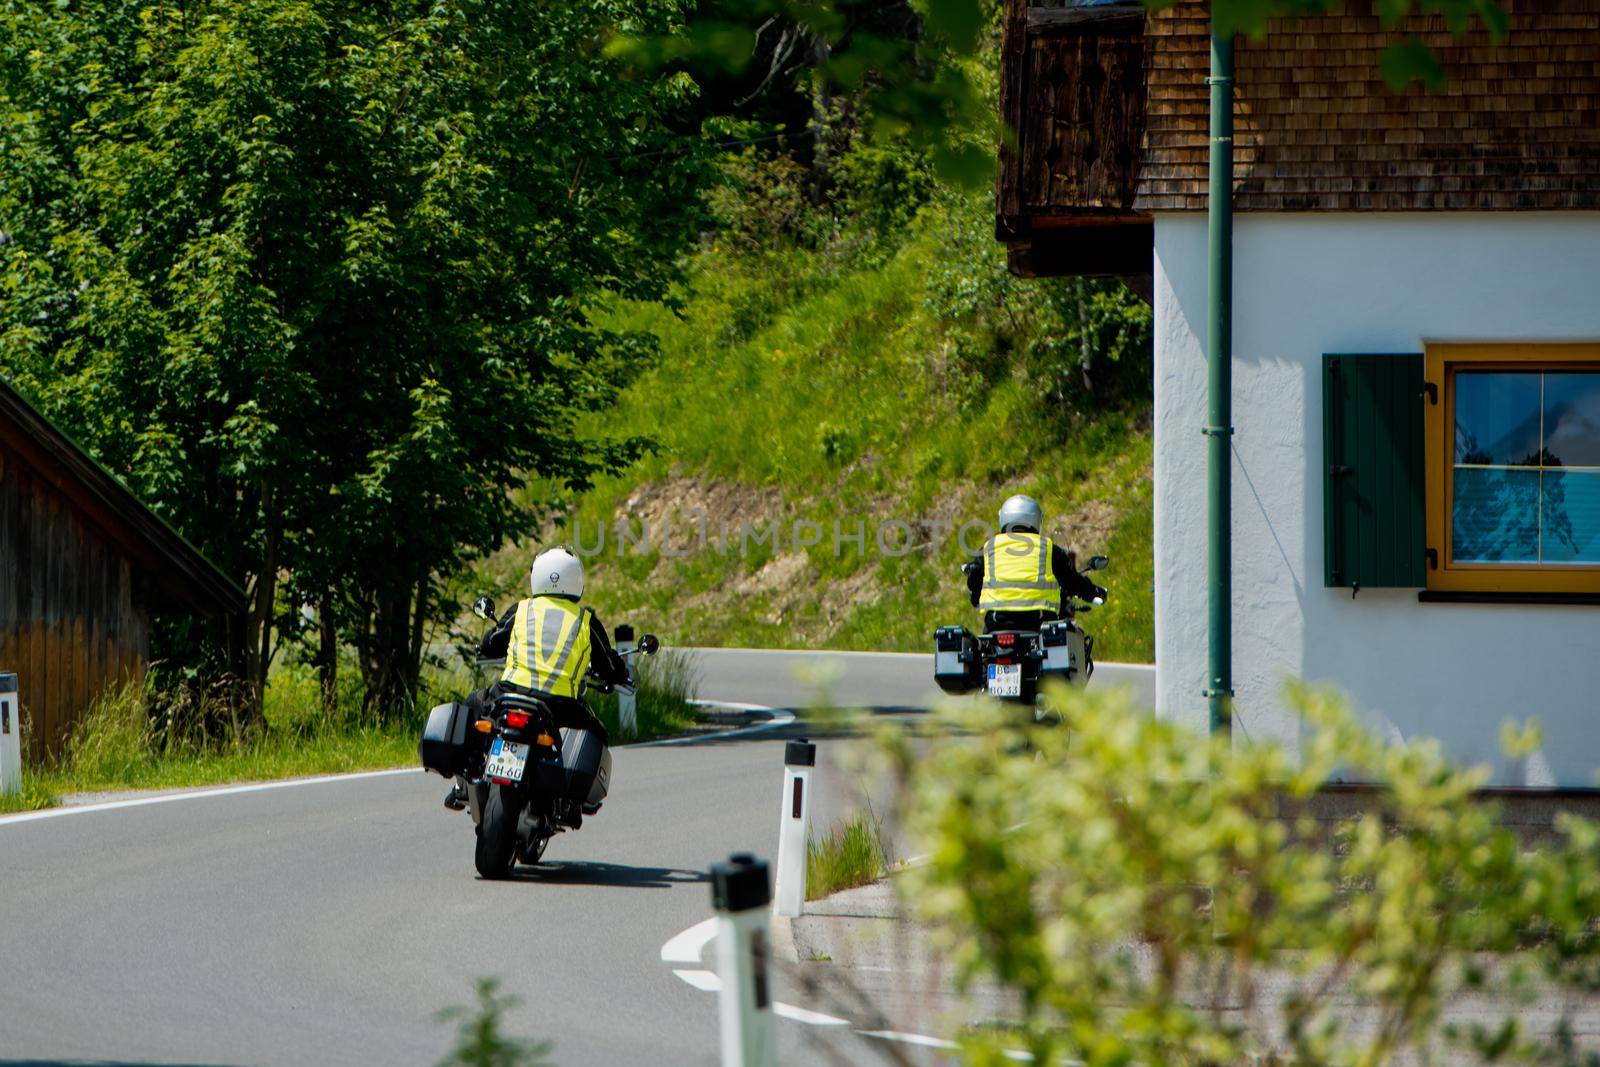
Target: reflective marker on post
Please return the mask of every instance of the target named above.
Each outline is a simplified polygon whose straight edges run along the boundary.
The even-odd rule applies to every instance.
[[[620,732],[627,737],[634,737],[638,735],[636,704],[636,693],[631,689],[619,689],[617,693]],[[614,631],[614,645],[619,654],[634,650],[634,628],[628,624],[619,624]],[[630,657],[627,661],[630,681],[636,681],[637,674]]]
[[[0,795],[21,793],[22,784],[20,741],[21,730],[17,675],[13,673],[0,673]]]
[[[723,1067],[772,1067],[777,1063],[776,1038],[771,1007],[769,977],[768,907],[770,896],[767,864],[748,853],[739,853],[711,869],[713,904],[716,914],[715,954],[721,985],[719,996],[721,1050]]]
[[[774,910],[777,915],[793,918],[801,914],[806,891],[806,874],[810,797],[810,778],[815,762],[816,746],[804,739],[787,742],[785,756],[785,765]]]

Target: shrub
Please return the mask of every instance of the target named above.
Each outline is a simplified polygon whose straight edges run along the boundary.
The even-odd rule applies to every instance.
[[[1019,724],[991,705],[960,705],[961,736],[928,746],[901,735],[885,743],[903,789],[897,802],[914,846],[931,858],[903,877],[965,980],[984,978],[1016,992],[1021,1009],[1014,1030],[964,1034],[963,1048],[973,1062],[996,1063],[1022,1043],[1039,1063],[1129,1064],[1378,1064],[1401,1060],[1456,1062],[1512,1058],[1578,1063],[1564,1021],[1532,1031],[1517,1015],[1532,996],[1555,1019],[1597,986],[1595,915],[1600,915],[1600,832],[1589,822],[1562,816],[1556,840],[1527,849],[1475,795],[1487,772],[1451,767],[1434,741],[1389,745],[1364,728],[1331,691],[1295,687],[1289,697],[1305,723],[1300,751],[1246,742],[1233,749],[1139,711],[1118,692],[1055,692],[1065,722],[1059,729]],[[1333,776],[1375,783],[1369,810],[1329,828],[1303,813]],[[1455,997],[1486,990],[1497,997],[1466,1026],[1440,1021]]]

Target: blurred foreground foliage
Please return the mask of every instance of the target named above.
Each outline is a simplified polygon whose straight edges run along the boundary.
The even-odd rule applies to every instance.
[[[1389,745],[1370,732],[1331,691],[1294,686],[1288,697],[1304,722],[1299,755],[1277,745],[1241,743],[1231,754],[1205,737],[1137,710],[1118,692],[1056,692],[1061,727],[1019,726],[1014,710],[964,703],[941,712],[966,735],[928,747],[904,735],[886,735],[883,750],[901,785],[896,812],[929,862],[900,875],[923,918],[930,920],[965,981],[994,982],[1016,994],[1021,1012],[1014,1025],[961,1038],[969,1062],[997,1065],[1024,1046],[1038,1063],[1175,1064],[1592,1063],[1574,1039],[1570,1013],[1599,987],[1600,833],[1591,822],[1561,814],[1549,839],[1529,845],[1498,821],[1496,806],[1475,796],[1488,771],[1452,767],[1432,740]],[[1374,783],[1363,811],[1330,823],[1310,816],[1322,785],[1333,779]],[[1517,747],[1536,743],[1536,730],[1506,729]],[[1541,1020],[1523,1018],[1536,1003]]]
[[[449,1055],[437,1067],[538,1067],[549,1064],[548,1054],[552,1046],[549,1042],[534,1042],[507,1036],[504,1032],[505,1016],[522,1004],[521,998],[501,993],[499,979],[481,977],[475,984],[476,1007],[456,1006],[441,1011],[438,1017],[440,1022],[455,1022],[458,1027],[457,1043]]]

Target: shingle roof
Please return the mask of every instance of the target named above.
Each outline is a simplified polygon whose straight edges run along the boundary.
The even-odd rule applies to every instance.
[[[1273,23],[1262,40],[1241,40],[1236,49],[1236,207],[1241,210],[1298,211],[1560,210],[1600,208],[1600,3],[1595,0],[1509,0],[1510,33],[1498,44],[1480,27],[1455,40],[1438,17],[1412,17],[1390,31],[1382,28],[1369,3],[1355,2],[1343,13]],[[1136,208],[1141,211],[1204,210],[1206,201],[1209,24],[1206,6],[1192,0],[1149,15],[1145,32],[1147,113]],[[1408,33],[1416,33],[1436,53],[1450,80],[1444,92],[1390,91],[1381,78],[1377,56]]]

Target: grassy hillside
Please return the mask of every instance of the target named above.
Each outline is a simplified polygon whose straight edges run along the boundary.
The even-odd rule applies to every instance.
[[[1052,373],[1059,339],[1038,287],[1080,284],[1009,279],[982,202],[939,198],[885,241],[841,231],[817,240],[709,244],[695,261],[678,311],[656,303],[609,308],[604,326],[652,332],[660,339],[661,359],[629,389],[605,424],[611,435],[648,435],[661,450],[573,501],[565,520],[545,537],[596,549],[604,526],[604,550],[589,559],[592,599],[608,623],[627,621],[655,630],[672,643],[922,650],[937,624],[978,620],[965,598],[956,528],[970,519],[991,522],[998,503],[1012,492],[1030,492],[1046,504],[1049,532],[1089,554],[1106,552],[1113,563],[1100,579],[1114,598],[1087,621],[1103,658],[1141,661],[1152,657],[1150,440],[1147,379],[1137,366],[1133,387],[1101,368],[1093,393],[1081,387],[1076,339],[1064,369]],[[511,547],[489,560],[484,577],[508,591],[522,583],[529,549]],[[1125,294],[1102,286],[1075,294],[1137,319],[1148,314]],[[907,523],[885,530],[886,553],[873,536],[881,522]],[[649,522],[654,543],[642,551],[640,519]],[[620,546],[618,522],[630,519],[631,541]],[[866,545],[845,541],[861,523]],[[668,548],[656,534],[670,523]]]

